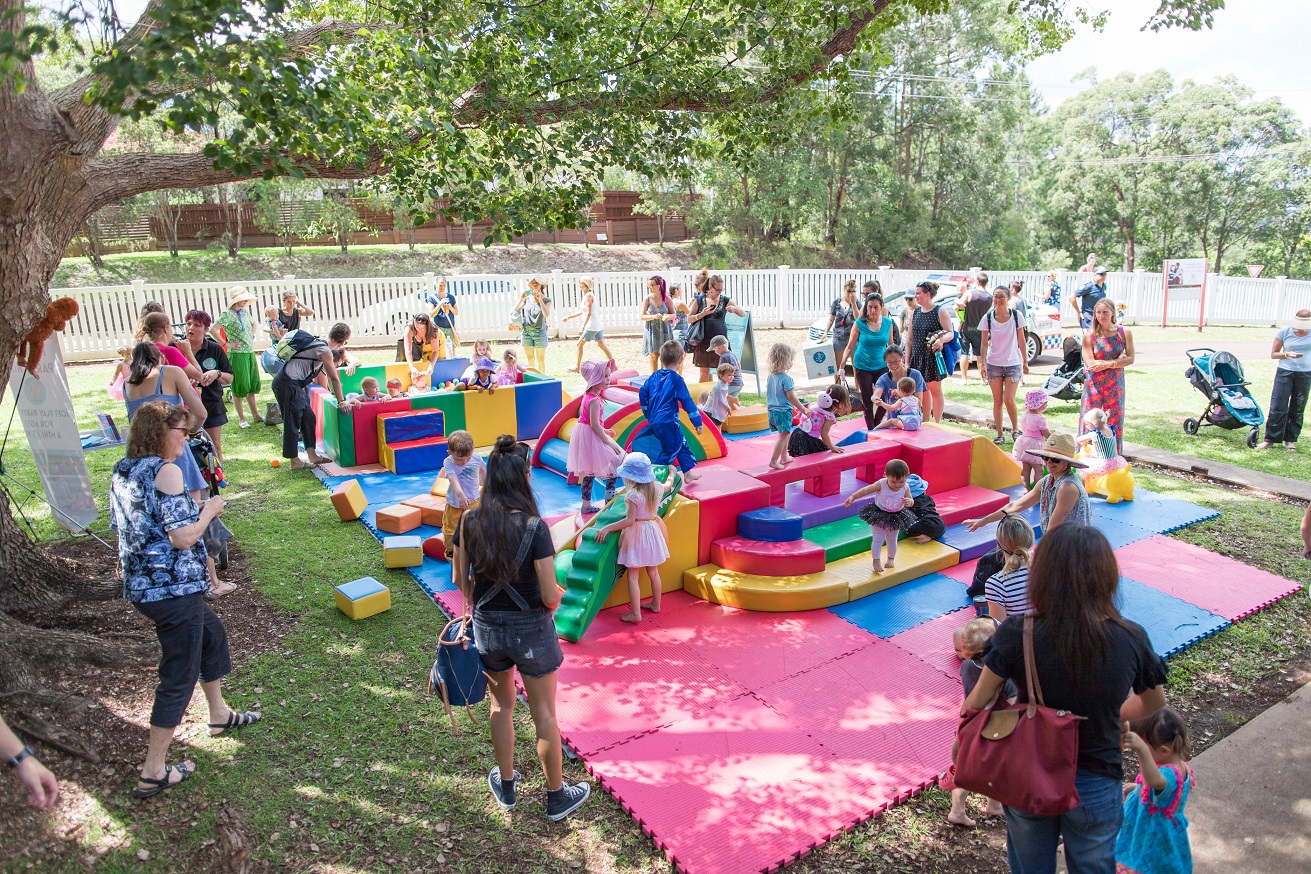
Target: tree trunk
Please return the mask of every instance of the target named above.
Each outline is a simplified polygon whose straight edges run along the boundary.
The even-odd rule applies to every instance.
[[[473,237],[473,233],[474,223],[465,221],[463,225],[465,232],[465,236],[466,246],[469,252],[474,252]]]
[[[236,207],[236,231],[234,248],[231,251],[231,256],[235,258],[239,255],[242,248],[243,240],[243,201],[237,200],[235,205]]]

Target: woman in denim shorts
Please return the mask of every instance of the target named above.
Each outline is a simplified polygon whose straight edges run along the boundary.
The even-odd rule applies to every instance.
[[[536,728],[538,752],[547,785],[546,815],[554,822],[564,818],[583,804],[591,792],[586,782],[570,785],[563,782],[561,741],[555,714],[558,671],[563,659],[552,614],[562,598],[555,574],[553,546],[547,525],[541,521],[530,483],[529,447],[509,435],[501,435],[487,461],[487,479],[477,508],[466,511],[452,539],[454,548],[453,579],[466,599],[473,603],[474,635],[482,663],[492,680],[490,714],[491,731],[497,762],[488,775],[489,788],[498,805],[507,810],[516,807],[518,782],[524,778],[513,766],[515,731],[512,714],[516,702],[514,672],[518,668],[530,703],[530,711]]]
[[[976,325],[981,335],[979,355],[982,362],[986,381],[990,384],[993,398],[993,417],[997,435],[994,440],[999,446],[1005,442],[1003,428],[1002,409],[1004,405],[1010,420],[1012,442],[1018,430],[1017,390],[1024,375],[1028,373],[1027,347],[1023,322],[1009,307],[1010,292],[1006,287],[998,286],[993,290],[993,306]]]

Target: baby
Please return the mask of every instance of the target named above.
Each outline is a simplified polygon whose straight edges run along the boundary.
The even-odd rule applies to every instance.
[[[401,379],[394,377],[388,379],[386,384],[387,392],[387,399],[391,399],[406,398],[408,395],[403,391]]]
[[[888,413],[888,417],[882,422],[875,426],[875,430],[889,428],[897,428],[909,431],[918,430],[922,422],[922,412],[916,392],[916,384],[912,377],[904,377],[897,381],[897,400],[890,404],[878,399],[874,401]]]
[[[380,392],[378,380],[373,377],[364,377],[360,382],[361,392],[360,399],[366,401],[380,401],[388,399]]]
[[[517,354],[511,349],[506,349],[503,355],[502,364],[497,367],[494,375],[499,386],[511,386],[519,382],[524,369],[517,364]]]

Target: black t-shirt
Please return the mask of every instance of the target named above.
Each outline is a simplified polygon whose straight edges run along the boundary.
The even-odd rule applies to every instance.
[[[299,329],[300,325],[300,309],[297,307],[289,314],[279,308],[277,316],[278,321],[284,330],[288,332]]]
[[[203,373],[215,370],[225,373],[233,372],[228,356],[221,346],[212,337],[206,336],[195,356]],[[211,383],[200,387],[199,394],[203,404],[207,410],[223,406],[223,395],[225,387],[218,378]]]
[[[555,551],[548,526],[539,519],[535,532],[533,542],[514,580],[505,581],[522,596],[532,610],[542,610],[543,606],[537,575],[534,563],[537,559],[553,556]],[[481,609],[488,611],[501,611],[512,612],[520,610],[508,593],[502,591]],[[519,551],[528,517],[517,513],[511,515],[518,523],[518,535],[502,546],[513,554]],[[471,567],[471,575],[474,580],[473,603],[477,604],[484,594],[495,585],[495,581],[483,580]],[[480,510],[476,508],[467,512],[452,536],[452,546],[459,546],[461,526],[476,526],[476,518]]]
[[[1152,649],[1147,633],[1135,623],[1126,622],[1126,627],[1111,621],[1105,623],[1109,638],[1109,647],[1102,666],[1077,682],[1060,660],[1042,617],[1038,615],[1034,624],[1034,656],[1045,705],[1086,717],[1079,725],[1078,767],[1094,774],[1119,780],[1123,778],[1120,725],[1120,708],[1131,692],[1138,694],[1165,683],[1167,674],[1163,661]],[[1015,616],[1004,621],[992,639],[992,649],[984,655],[984,664],[995,674],[1013,680],[1019,688],[1019,702],[1028,702],[1023,653],[1023,617]]]

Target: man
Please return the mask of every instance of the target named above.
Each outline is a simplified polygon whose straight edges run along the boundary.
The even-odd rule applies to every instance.
[[[992,306],[992,297],[987,287],[988,275],[982,272],[977,275],[974,284],[966,286],[958,301],[958,309],[962,309],[962,332],[961,375],[963,383],[968,380],[969,357],[973,356],[981,384],[985,381],[983,363],[979,356],[982,344],[982,333],[977,327]]]
[[[1107,297],[1106,286],[1107,267],[1097,266],[1094,271],[1094,279],[1070,296],[1070,304],[1078,316],[1082,331],[1086,333],[1093,327],[1093,312],[1097,302]]]
[[[273,381],[273,391],[283,418],[283,457],[290,461],[288,467],[299,470],[307,465],[299,458],[299,441],[304,438],[307,458],[312,466],[328,461],[317,453],[315,443],[316,419],[308,397],[307,387],[321,372],[327,376],[330,391],[334,394],[340,408],[348,409],[333,354],[335,350],[343,349],[350,336],[350,328],[344,323],[338,323],[330,330],[327,343],[302,330],[283,338],[296,349]]]

